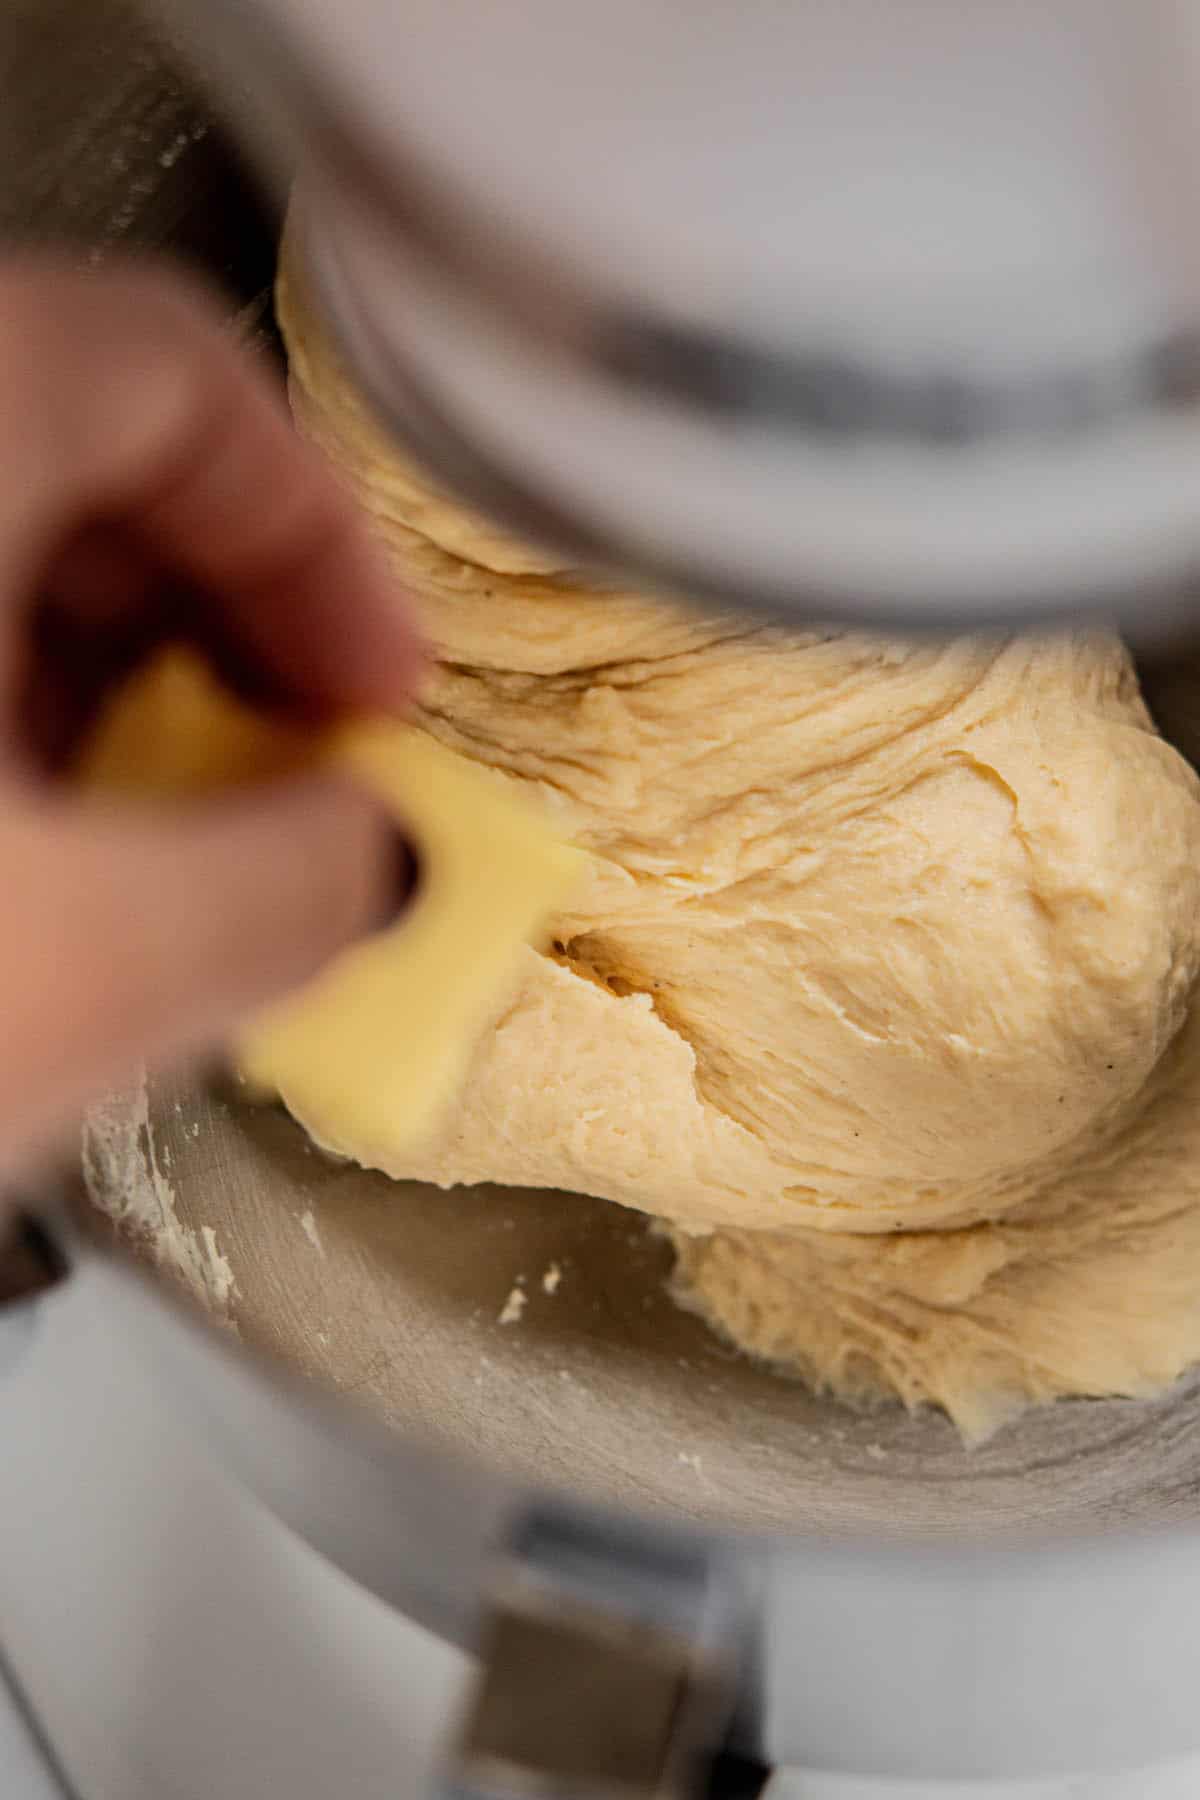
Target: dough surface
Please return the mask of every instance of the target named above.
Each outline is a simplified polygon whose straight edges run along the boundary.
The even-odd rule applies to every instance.
[[[1058,1394],[1138,1393],[1171,1381],[1200,1352],[1200,1052],[1189,1010],[1200,964],[1200,782],[1152,727],[1125,649],[1109,636],[893,645],[850,635],[786,633],[588,584],[440,499],[381,436],[284,266],[279,297],[298,423],[346,472],[394,554],[440,660],[419,721],[438,741],[551,797],[592,866],[548,953],[528,951],[517,997],[481,1042],[454,1115],[419,1151],[363,1158],[393,1174],[447,1185],[485,1181],[582,1190],[670,1222],[686,1299],[737,1342],[843,1394],[884,1392],[945,1405],[969,1434],[983,1432],[1017,1404]]]

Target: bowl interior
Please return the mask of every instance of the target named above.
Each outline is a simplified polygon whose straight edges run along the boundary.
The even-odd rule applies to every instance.
[[[967,1451],[944,1417],[886,1406],[855,1413],[728,1351],[699,1321],[676,1308],[665,1291],[671,1252],[640,1215],[577,1195],[498,1188],[445,1191],[392,1181],[322,1156],[281,1109],[248,1107],[224,1095],[158,1081],[108,1108],[103,1127],[109,1201],[243,1333],[329,1387],[365,1402],[393,1426],[526,1479],[714,1524],[886,1537],[1039,1534],[1193,1518],[1200,1509],[1200,1373],[1157,1401],[1075,1402],[1029,1413],[982,1447]]]

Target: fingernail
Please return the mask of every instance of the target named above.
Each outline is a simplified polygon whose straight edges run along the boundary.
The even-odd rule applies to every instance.
[[[403,916],[412,906],[420,889],[422,877],[420,856],[410,839],[396,832],[390,842],[390,882],[385,915],[381,922],[381,928],[391,925]]]

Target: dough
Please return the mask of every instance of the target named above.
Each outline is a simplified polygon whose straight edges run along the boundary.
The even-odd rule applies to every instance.
[[[420,721],[444,745],[517,778],[567,809],[593,869],[544,954],[526,950],[522,986],[504,1017],[480,1041],[455,1115],[416,1152],[366,1158],[391,1174],[449,1185],[487,1180],[586,1191],[671,1222],[685,1296],[737,1342],[843,1394],[883,1391],[942,1404],[973,1434],[1025,1399],[1140,1392],[1169,1381],[1200,1354],[1200,1076],[1189,1009],[1200,963],[1200,783],[1151,725],[1125,649],[1108,635],[898,645],[858,636],[778,631],[588,584],[438,498],[379,433],[285,270],[279,296],[298,421],[349,476],[395,555],[441,661]]]

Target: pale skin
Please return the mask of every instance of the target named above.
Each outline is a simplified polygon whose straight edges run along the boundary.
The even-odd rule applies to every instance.
[[[29,257],[0,263],[0,1010],[0,1175],[24,1174],[75,1121],[87,1098],[143,1058],[180,1060],[219,1046],[238,1017],[309,976],[332,954],[385,919],[396,904],[396,833],[367,795],[336,779],[306,777],[216,800],[197,811],[120,809],[81,800],[69,782],[70,762],[105,691],[156,641],[181,634],[197,640],[243,688],[316,716],[363,708],[402,711],[420,674],[421,648],[394,580],[349,501],[317,456],[294,436],[278,386],[233,344],[213,305],[174,274],[132,266],[85,274],[64,263]]]

